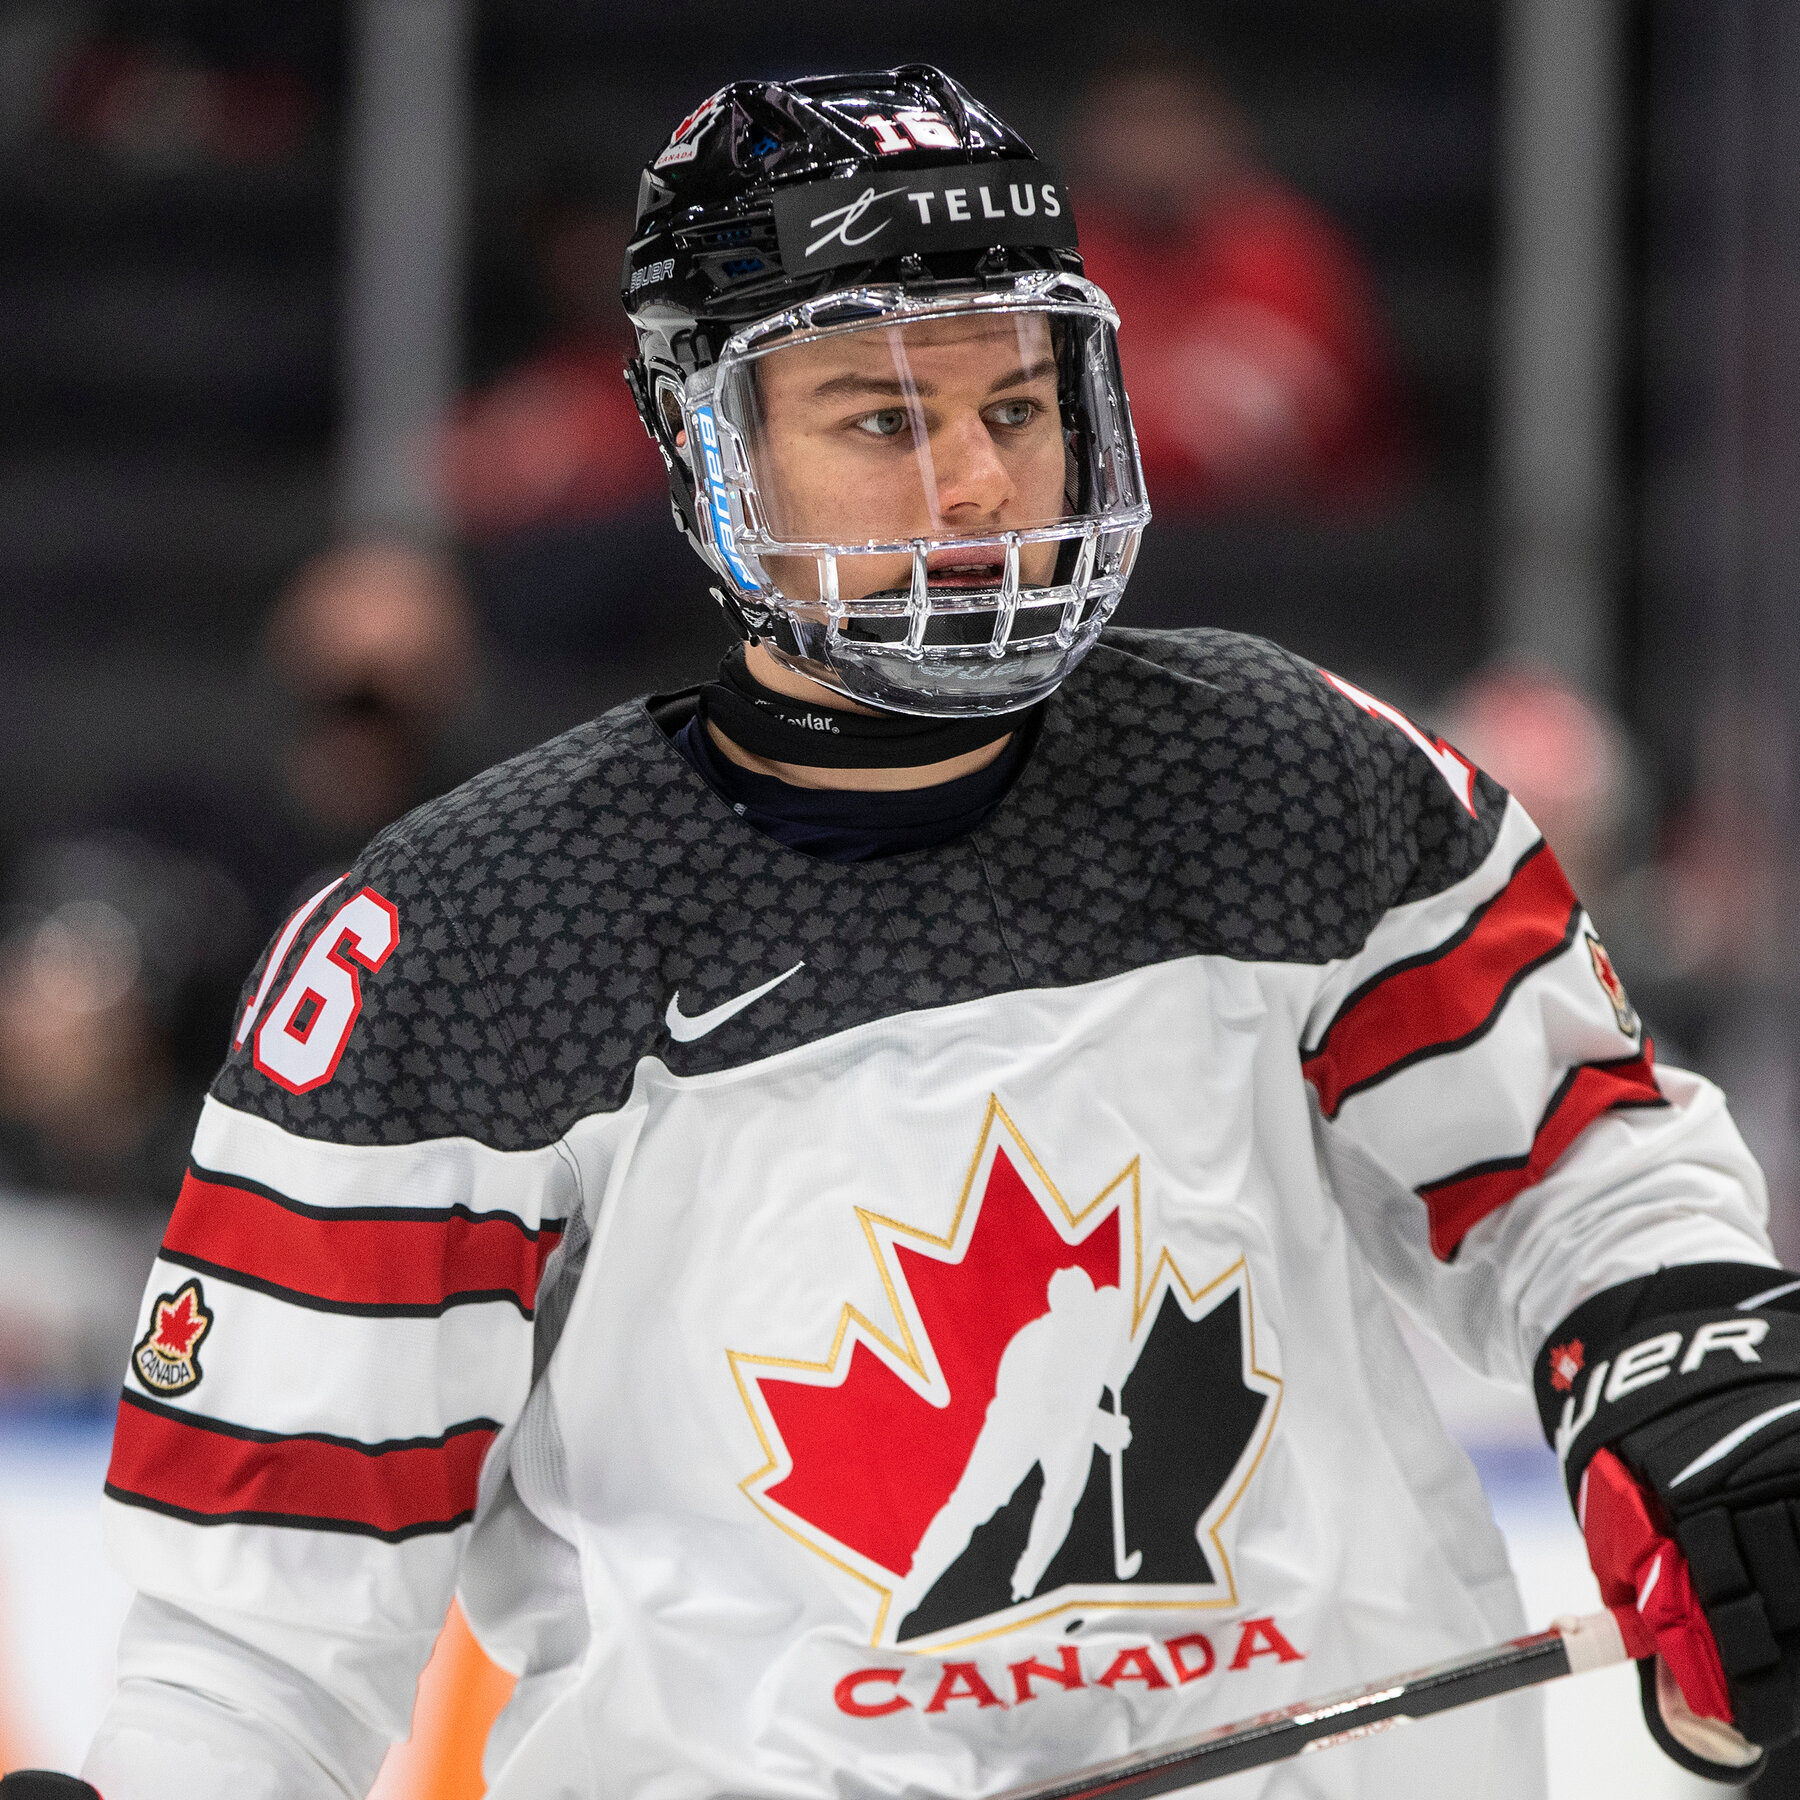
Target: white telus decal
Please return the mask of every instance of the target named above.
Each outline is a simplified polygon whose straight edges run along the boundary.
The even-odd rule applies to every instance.
[[[298,1095],[331,1081],[362,1007],[361,972],[379,970],[398,942],[399,922],[396,907],[367,886],[340,907],[314,939],[285,989],[255,1034],[253,1064],[278,1085]]]
[[[1036,191],[1028,181],[1022,187],[1017,183],[1008,183],[1005,190],[1008,205],[999,205],[986,183],[976,184],[972,190],[979,195],[983,219],[1003,220],[1011,216],[1023,219],[1034,217],[1038,206],[1038,193],[1042,195],[1043,213],[1046,218],[1061,218],[1062,208],[1053,184],[1045,183]],[[906,197],[918,211],[919,223],[928,227],[934,224],[931,208],[934,200],[943,201],[947,218],[935,222],[969,222],[973,219],[968,198],[971,189],[965,186],[941,190],[908,191]]]
[[[1429,738],[1399,710],[1329,671],[1321,671],[1327,681],[1353,703],[1366,712],[1395,726],[1432,762],[1460,804],[1474,817],[1476,810],[1473,801],[1475,767],[1443,741]]]

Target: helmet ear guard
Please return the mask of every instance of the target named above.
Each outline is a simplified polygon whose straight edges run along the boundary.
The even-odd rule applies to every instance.
[[[653,374],[642,356],[627,360],[623,373],[645,432],[663,459],[669,484],[672,523],[700,559],[711,567],[714,558],[702,528],[691,455],[687,444],[678,440],[684,432],[681,411],[679,372],[663,364]],[[746,642],[757,642],[762,636],[735,595],[715,584],[708,589],[736,636]]]
[[[671,512],[674,525],[709,568],[714,564],[714,551],[699,500],[691,440],[686,436],[679,371],[666,363],[652,369],[642,356],[627,360],[623,374],[646,433],[661,455],[669,479]],[[740,640],[756,643],[766,634],[769,620],[752,618],[735,593],[714,584],[708,590]]]

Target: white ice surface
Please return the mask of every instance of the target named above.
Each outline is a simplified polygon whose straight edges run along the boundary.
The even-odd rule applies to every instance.
[[[101,1546],[99,1503],[110,1441],[111,1417],[89,1414],[0,1415],[0,1727],[19,1766],[77,1767],[106,1704],[113,1677],[113,1648],[130,1596],[125,1583],[107,1565]]]

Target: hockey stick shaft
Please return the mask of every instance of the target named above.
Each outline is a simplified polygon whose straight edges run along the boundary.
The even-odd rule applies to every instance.
[[[1578,1618],[1559,1619],[1550,1629],[1359,1688],[1289,1706],[1145,1752],[1096,1765],[1050,1781],[1010,1790],[998,1800],[1142,1800],[1371,1735],[1440,1712],[1628,1659],[1615,1619],[1605,1611]]]

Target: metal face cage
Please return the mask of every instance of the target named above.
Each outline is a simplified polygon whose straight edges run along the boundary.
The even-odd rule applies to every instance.
[[[1035,272],[996,286],[934,294],[892,285],[837,291],[745,328],[681,387],[665,379],[658,402],[681,413],[705,553],[747,625],[791,665],[849,698],[887,709],[941,717],[1013,711],[1043,698],[1087,652],[1122,596],[1149,513],[1118,357],[1115,312],[1099,288],[1066,272]]]

